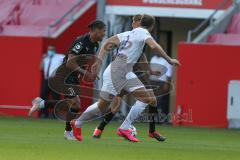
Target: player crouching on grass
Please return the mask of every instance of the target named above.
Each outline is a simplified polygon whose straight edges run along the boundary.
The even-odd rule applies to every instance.
[[[161,56],[166,59],[169,64],[177,66],[181,64],[175,59],[170,58],[165,52],[157,43],[152,37],[150,33],[154,26],[155,22],[155,18],[149,15],[143,15],[141,19],[141,27],[136,28],[131,31],[128,31],[109,38],[103,46],[100,51],[98,57],[99,61],[96,62],[92,67],[92,73],[96,74],[98,73],[105,56],[110,48],[114,46],[118,48],[115,59],[106,69],[103,74],[103,85],[100,93],[100,97],[99,101],[88,107],[87,109],[78,119],[71,121],[74,136],[78,141],[82,141],[82,127],[84,122],[92,120],[94,117],[98,116],[99,117],[108,110],[108,108],[112,100],[124,90],[131,94],[135,97],[137,101],[132,107],[128,115],[125,120],[117,131],[117,134],[133,142],[138,142],[139,140],[131,134],[133,133],[129,128],[131,127],[132,123],[141,113],[145,109],[148,104],[156,107],[157,103],[156,97],[151,89],[146,89],[142,82],[138,78],[132,71],[134,65],[138,60],[142,54],[145,43],[152,49]]]

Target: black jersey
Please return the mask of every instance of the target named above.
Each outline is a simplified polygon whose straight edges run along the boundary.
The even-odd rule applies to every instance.
[[[82,36],[76,38],[76,39],[72,44],[68,51],[68,54],[79,55],[95,55],[99,47],[99,43],[97,42],[95,42],[95,43],[91,41],[89,33],[87,34],[86,34]],[[66,55],[66,57],[64,59],[63,63],[67,63],[66,62],[68,58],[68,55]]]
[[[95,55],[99,47],[99,43],[97,42],[93,43],[90,38],[90,36],[89,34],[85,34],[85,35],[76,38],[76,39],[72,44],[68,51],[68,53],[65,57],[63,61],[63,64],[66,69],[66,63],[68,59],[68,54],[72,54],[78,56],[79,54],[79,56],[76,60],[76,61],[79,65],[80,66],[84,65],[88,60],[89,59],[83,57],[87,57],[84,55]],[[76,71],[77,72],[72,72],[68,78],[66,79],[66,83],[69,84],[79,84],[78,72]],[[83,67],[82,67],[83,69],[85,68]],[[81,56],[82,55],[84,56]]]

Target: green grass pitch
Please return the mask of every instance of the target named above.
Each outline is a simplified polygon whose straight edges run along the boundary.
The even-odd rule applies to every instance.
[[[0,117],[0,160],[240,160],[240,130],[216,129],[193,128],[164,126],[156,126],[168,138],[166,142],[160,143],[152,139],[149,139],[146,134],[147,128],[147,124],[136,124],[138,134],[138,138],[142,141],[138,143],[132,143],[124,140],[116,136],[115,131],[119,125],[118,123],[114,122],[107,126],[102,138],[97,140],[91,137],[93,131],[97,123],[95,122],[85,124],[83,132],[84,132],[84,140],[81,142],[74,142],[63,139],[63,135],[64,123],[56,120],[42,120],[34,119],[8,118]]]

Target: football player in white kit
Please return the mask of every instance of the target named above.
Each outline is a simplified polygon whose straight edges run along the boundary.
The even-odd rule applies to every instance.
[[[149,88],[154,88],[151,83],[148,76],[153,75],[160,76],[161,74],[164,75],[164,70],[160,73],[159,71],[155,71],[151,70],[151,68],[145,55],[144,51],[146,47],[144,47],[143,52],[143,53],[137,63],[137,64],[134,65],[133,69],[134,73],[138,76],[145,86],[152,86]],[[93,133],[93,138],[101,138],[105,128],[113,118],[118,111],[119,111],[122,98],[123,94],[121,96],[115,97],[111,103],[111,108],[102,118],[102,119],[100,123],[95,129]],[[160,142],[166,141],[166,137],[164,136],[156,130],[156,115],[158,115],[158,111],[157,107],[152,106],[148,105],[148,126],[149,124],[148,132],[148,136],[151,138],[155,139]],[[140,27],[140,24],[142,16],[141,14],[137,14],[132,17],[132,28],[134,29]],[[160,95],[161,95],[162,91],[159,87],[158,89],[155,88],[154,93],[156,97]],[[130,129],[134,129],[135,128],[135,132],[132,133],[134,134],[136,138],[136,128],[133,126],[132,125]]]
[[[112,100],[115,96],[120,95],[122,91],[126,91],[134,96],[137,100],[130,111],[128,116],[118,130],[117,134],[133,142],[138,142],[139,140],[133,136],[130,129],[129,129],[133,121],[138,117],[148,104],[153,106],[157,105],[156,97],[151,89],[146,89],[145,87],[135,74],[132,72],[133,66],[138,60],[142,53],[143,48],[146,43],[152,50],[153,50],[167,60],[169,64],[175,65],[177,66],[181,64],[178,61],[178,60],[170,58],[165,52],[157,43],[152,37],[150,33],[154,27],[155,21],[155,17],[148,15],[143,15],[141,21],[141,27],[136,28],[131,31],[124,32],[115,36],[109,38],[102,47],[100,51],[98,56],[99,60],[92,66],[92,74],[97,74],[98,73],[105,56],[108,52],[110,48],[117,47],[117,51],[115,60],[107,67],[103,74],[103,85],[100,93],[100,97],[99,101],[88,107],[87,109],[78,119],[71,122],[73,128],[73,132],[75,137],[78,141],[82,141],[82,126],[84,122],[91,120],[96,116],[100,116],[104,114],[107,110]]]

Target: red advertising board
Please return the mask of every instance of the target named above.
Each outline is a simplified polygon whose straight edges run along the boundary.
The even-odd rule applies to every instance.
[[[228,85],[231,80],[240,80],[239,68],[240,68],[239,64],[240,54],[239,55],[240,47],[238,46],[219,45],[199,44],[193,44],[181,43],[178,48],[179,50],[178,57],[182,65],[178,68],[177,73],[176,100],[176,113],[180,112],[180,116],[176,116],[174,124],[178,123],[177,124],[192,126],[217,127],[227,127],[227,115]]]
[[[110,5],[115,5],[132,6],[151,7],[164,7],[181,8],[189,8],[208,9],[216,9],[220,4],[224,2],[224,0],[107,0],[107,4]],[[229,7],[232,3],[232,0],[228,0],[227,4],[225,7],[225,8]]]

